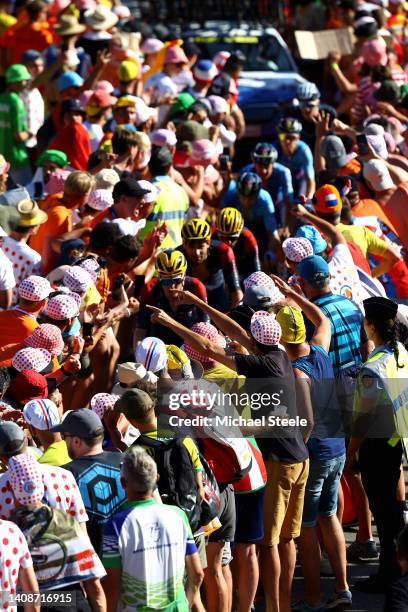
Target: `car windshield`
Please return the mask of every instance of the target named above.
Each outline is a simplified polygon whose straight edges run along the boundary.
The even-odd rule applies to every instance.
[[[193,39],[202,49],[205,57],[212,58],[220,51],[226,51],[231,52],[239,50],[246,56],[247,60],[245,67],[245,71],[273,71],[277,72],[292,71],[294,68],[288,52],[274,36],[236,36],[232,37],[224,36],[197,36]]]

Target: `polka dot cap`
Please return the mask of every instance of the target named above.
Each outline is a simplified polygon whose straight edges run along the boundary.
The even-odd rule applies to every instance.
[[[254,286],[269,286],[273,287],[274,283],[272,279],[266,274],[263,272],[259,271],[253,273],[248,277],[244,280],[244,288],[247,289]]]
[[[71,266],[64,274],[63,282],[65,286],[69,288],[72,292],[80,294],[84,294],[89,288],[93,283],[92,277],[84,268],[77,266]]]
[[[87,202],[88,206],[96,210],[101,211],[105,210],[113,205],[113,199],[112,192],[107,189],[97,189],[90,192]]]
[[[9,481],[16,499],[22,504],[29,504],[41,502],[44,496],[44,487],[42,475],[38,462],[33,456],[27,453],[23,453],[10,458],[9,463]]]
[[[54,358],[62,353],[64,346],[64,341],[60,330],[57,326],[50,324],[43,324],[36,328],[30,337],[25,340],[25,345],[34,348],[40,348],[48,350]]]
[[[99,417],[102,420],[106,410],[112,409],[117,401],[120,397],[119,395],[104,393],[99,393],[94,395],[90,403],[91,408]]]
[[[18,293],[20,298],[30,301],[39,301],[43,300],[48,297],[52,290],[51,286],[48,280],[40,276],[32,275],[29,276],[21,282],[18,288]]]
[[[282,248],[287,259],[293,262],[299,263],[301,261],[306,257],[310,256],[314,254],[313,247],[311,243],[307,238],[299,237],[293,237],[285,240],[282,245]]]
[[[74,262],[74,266],[78,266],[82,268],[88,272],[91,277],[93,282],[95,283],[99,276],[101,270],[101,266],[99,264],[97,260],[91,257],[85,259]]]
[[[211,323],[199,322],[192,326],[191,330],[199,335],[208,339],[217,344],[218,346],[225,347],[225,341],[216,328]],[[184,350],[188,357],[197,361],[204,366],[208,366],[213,364],[214,360],[197,351],[186,343],[184,346]]]
[[[15,369],[20,372],[24,370],[32,370],[37,372],[41,372],[50,364],[52,357],[50,352],[47,349],[27,347],[20,350],[15,354],[12,360],[12,364]]]
[[[69,295],[58,295],[49,300],[45,309],[45,313],[49,318],[60,321],[72,318],[78,315],[79,310],[79,306],[75,298]]]
[[[275,316],[265,311],[258,311],[252,316],[250,324],[250,331],[255,340],[261,344],[268,346],[278,345],[282,332],[280,324],[276,320]]]

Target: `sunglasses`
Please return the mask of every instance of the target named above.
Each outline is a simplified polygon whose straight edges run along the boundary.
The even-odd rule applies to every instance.
[[[295,135],[284,134],[280,134],[278,138],[282,141],[292,142],[300,140],[299,139],[299,137]]]
[[[178,284],[184,280],[183,276],[178,278],[170,279],[160,279],[161,284],[164,286],[170,286]]]

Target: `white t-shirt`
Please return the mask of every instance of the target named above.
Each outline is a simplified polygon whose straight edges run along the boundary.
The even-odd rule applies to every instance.
[[[17,241],[8,236],[4,239],[3,248],[4,252],[12,264],[15,282],[16,287],[27,277],[33,274],[39,275],[41,271],[41,255],[34,250],[25,243]],[[13,304],[16,304],[18,300],[18,295],[17,288],[14,286],[13,293]]]
[[[164,73],[156,73],[146,81],[145,86],[145,90],[152,89],[152,103],[157,102],[158,99],[167,95],[172,95],[176,96],[179,92],[178,88],[175,82],[169,76]]]
[[[0,520],[1,564],[0,585],[0,610],[10,612],[16,612],[17,606],[12,606],[7,602],[8,594],[14,595],[16,592],[18,576],[20,569],[27,569],[33,565],[32,559],[30,554],[25,536],[17,525],[10,521]]]
[[[78,487],[74,477],[71,472],[63,468],[44,464],[37,464],[43,475],[43,480],[45,491],[44,500],[50,507],[62,510],[72,516],[79,522],[84,522],[88,520],[88,516]],[[0,475],[0,519],[8,519],[14,507],[14,500],[8,487],[9,475],[8,471]]]
[[[0,291],[6,291],[14,288],[16,284],[13,271],[13,266],[11,262],[8,258],[3,249],[4,247],[0,249]]]
[[[185,512],[174,506],[159,504],[153,499],[127,503],[126,509],[118,513],[107,522],[105,529],[103,543],[103,563],[106,568],[122,568],[121,602],[118,608],[124,612],[132,612],[144,608],[161,610],[177,602],[180,606],[171,609],[188,610],[183,584],[185,565],[185,557],[194,554],[197,550]]]

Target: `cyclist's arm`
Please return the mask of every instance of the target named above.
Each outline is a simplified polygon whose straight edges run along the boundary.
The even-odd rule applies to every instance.
[[[258,244],[254,235],[248,228],[243,228],[241,235],[243,239],[242,242],[243,251],[245,256],[246,263],[248,263],[248,268],[250,271],[250,273],[261,270],[261,265],[259,255],[259,251]]]
[[[303,151],[305,162],[306,187],[306,194],[305,194],[307,198],[312,198],[314,194],[315,190],[315,173],[313,161],[313,156],[311,151],[309,147],[304,143]]]
[[[218,247],[218,251],[217,255],[223,271],[225,283],[226,283],[229,293],[229,298],[231,309],[237,305],[242,301],[243,295],[240,286],[238,270],[236,264],[235,256],[231,248],[226,244],[220,243]]]

